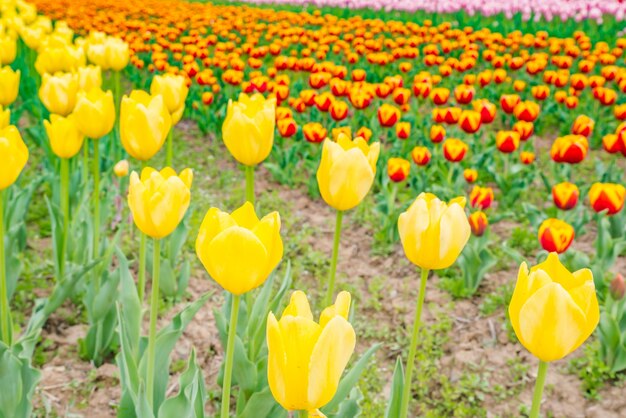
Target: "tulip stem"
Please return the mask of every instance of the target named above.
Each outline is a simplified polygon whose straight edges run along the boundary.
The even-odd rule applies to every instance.
[[[98,257],[100,253],[99,251],[100,231],[100,165],[99,154],[99,144],[97,140],[93,140],[94,146],[92,166],[94,181],[93,198],[94,214],[93,212],[94,228],[93,237],[94,243],[93,250],[94,254],[94,258]]]
[[[84,141],[83,146],[83,165],[82,170],[83,178],[83,182],[87,182],[88,175],[89,159],[89,150],[88,141]]]
[[[309,416],[309,415],[308,411],[304,410],[300,410],[298,414],[300,418],[308,418]]]
[[[173,125],[172,127],[168,132],[167,141],[166,160],[166,164],[167,168],[172,166],[173,156]]]
[[[548,366],[548,362],[540,361],[539,363],[537,376],[534,390],[533,399],[531,410],[529,418],[539,418],[540,409],[542,398],[543,390],[546,378]]]
[[[143,304],[144,296],[145,292],[146,262],[146,243],[147,239],[146,234],[140,231],[140,243],[139,256],[138,279],[138,296],[141,304]]]
[[[223,382],[221,413],[220,418],[229,418],[230,406],[230,399],[231,383],[233,364],[234,349],[238,318],[241,295],[233,295],[232,302],[228,335],[225,363],[225,368]]]
[[[154,381],[155,361],[156,325],[158,312],[159,296],[160,257],[160,240],[155,239],[153,245],[154,249],[153,258],[152,285],[151,292],[150,317],[148,344],[147,352],[148,354],[147,367],[146,386],[148,403],[152,409],[154,407],[153,403],[154,397]]]
[[[69,230],[69,159],[62,158],[60,164],[61,187],[60,206],[62,211],[63,217],[62,248],[61,248],[59,272],[59,277],[57,281],[63,280],[65,272],[67,245]]]
[[[418,302],[414,320],[411,340],[407,362],[403,391],[400,415],[400,418],[407,418],[411,393],[411,389],[412,375],[414,367],[417,348],[417,340],[418,336],[422,310],[425,297],[426,288],[426,284],[429,272],[429,269],[422,269],[421,272],[420,291],[418,297]]]
[[[1,317],[0,320],[1,324],[2,340],[5,344],[9,345],[11,344],[10,331],[10,319],[6,271],[6,264],[4,240],[4,190],[0,190],[0,304],[0,313]]]
[[[343,211],[338,210],[336,216],[336,221],[334,237],[332,258],[331,261],[327,291],[324,306],[328,306],[332,303],[332,299],[334,292],[336,273],[339,247],[343,215]]]
[[[254,207],[255,203],[255,197],[254,174],[254,166],[249,166],[245,166],[246,190],[246,201],[249,201]]]
[[[116,161],[121,160],[122,154],[122,147],[119,140],[120,136],[119,130],[120,126],[119,117],[120,104],[121,100],[120,94],[121,88],[121,71],[114,71],[114,91],[115,117],[114,133],[113,142],[114,149]]]

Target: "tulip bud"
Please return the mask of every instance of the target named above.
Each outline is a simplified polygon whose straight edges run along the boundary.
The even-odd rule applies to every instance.
[[[623,299],[626,292],[626,284],[624,278],[621,274],[617,274],[610,284],[610,292],[613,299],[617,301]]]
[[[446,132],[444,127],[440,125],[432,125],[430,129],[430,138],[433,143],[437,143],[442,142],[445,138]]]
[[[309,122],[303,126],[302,130],[306,140],[311,143],[320,143],[326,139],[327,135],[327,131],[320,123],[314,122]]]
[[[17,42],[12,36],[4,35],[3,36],[0,31],[0,65],[10,65],[15,60],[17,52]]]
[[[109,133],[114,127],[116,114],[113,96],[111,91],[105,92],[99,89],[93,89],[88,92],[82,91],[78,93],[78,98],[74,109],[75,121],[78,128],[85,136],[91,139],[98,139],[103,137]]]
[[[411,153],[411,157],[416,164],[420,166],[427,166],[431,159],[431,154],[427,147],[421,146],[417,146],[413,148]]]
[[[176,124],[180,119],[184,110],[186,98],[189,90],[186,84],[186,78],[182,76],[170,74],[166,74],[162,76],[158,75],[153,78],[150,88],[150,93],[153,95],[161,94],[163,97],[165,106],[172,117],[172,124]]]
[[[70,73],[59,73],[52,75],[45,73],[42,77],[42,82],[39,91],[39,96],[42,102],[49,112],[63,116],[69,115],[74,109],[76,103],[78,90],[78,75]]]
[[[391,181],[398,183],[404,181],[408,176],[410,172],[410,163],[406,159],[400,158],[390,158],[388,161],[388,175]]]
[[[538,233],[538,238],[543,249],[549,252],[563,253],[567,250],[573,241],[575,234],[574,228],[566,222],[553,218],[551,218],[544,221],[540,226]]]
[[[385,103],[381,105],[377,112],[379,122],[382,127],[390,127],[394,126],[399,119],[401,115],[400,109],[391,105]]]
[[[463,141],[454,138],[450,138],[445,141],[443,145],[444,156],[448,161],[453,162],[458,162],[462,161],[469,147]]]
[[[117,163],[116,163],[114,167],[114,171],[115,175],[119,178],[127,176],[129,171],[129,162],[126,160],[122,160]]]
[[[463,171],[463,174],[465,179],[469,184],[473,183],[477,180],[478,174],[477,170],[468,168]]]
[[[599,213],[607,210],[607,215],[613,215],[621,211],[624,206],[624,204],[626,197],[626,189],[622,184],[606,183],[594,183],[589,190],[589,199],[594,211]]]
[[[49,139],[52,151],[60,158],[68,159],[74,157],[81,149],[85,138],[78,128],[76,122],[76,118],[72,113],[65,118],[54,114],[50,115],[50,121],[44,120],[44,126]]]
[[[519,146],[520,140],[520,136],[517,132],[513,131],[499,131],[496,135],[496,146],[499,151],[503,153],[511,153],[517,150]]]
[[[470,194],[470,205],[474,208],[478,208],[484,210],[490,208],[492,203],[494,199],[494,195],[493,191],[490,187],[486,187],[474,186]]]
[[[13,71],[11,67],[5,66],[7,67],[0,67],[0,106],[6,107],[12,104],[16,100],[19,91],[20,77],[20,70]]]
[[[26,164],[29,156],[29,152],[17,128],[12,125],[7,126],[7,127],[0,129],[0,155],[2,155],[2,164],[0,164],[0,191],[5,189],[12,185],[17,179]]]
[[[488,219],[485,213],[481,211],[478,211],[471,214],[468,219],[471,228],[472,234],[478,237],[483,236],[485,232],[488,225]]]
[[[555,204],[559,209],[564,210],[569,210],[575,207],[578,201],[580,194],[578,188],[575,184],[568,182],[563,182],[553,186],[552,191],[553,200]]]
[[[396,125],[396,134],[399,139],[406,139],[410,136],[411,126],[409,122],[398,122]]]
[[[523,164],[528,165],[532,164],[535,160],[535,153],[531,152],[524,151],[520,153],[520,160]]]

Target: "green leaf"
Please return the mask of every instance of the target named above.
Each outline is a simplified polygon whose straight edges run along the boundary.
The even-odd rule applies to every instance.
[[[254,393],[247,402],[245,408],[236,418],[247,418],[270,417],[274,417],[269,413],[278,405],[273,396],[268,386],[261,391]]]
[[[402,393],[404,385],[404,371],[401,356],[398,356],[393,374],[389,400],[385,414],[385,418],[395,418],[400,416],[400,412],[402,399]]]
[[[36,386],[40,380],[41,376],[39,371],[31,367],[29,358],[22,357],[19,353],[20,348],[18,346],[18,353],[14,352],[14,347],[10,348],[0,341],[0,415],[4,418],[29,418],[31,415],[32,403],[32,399]]]
[[[192,418],[204,418],[204,408],[206,401],[206,390],[201,369],[196,362],[195,348],[189,357],[187,369],[181,375],[179,379],[179,391],[176,396],[168,399],[161,405],[158,415],[161,418],[179,417]]]

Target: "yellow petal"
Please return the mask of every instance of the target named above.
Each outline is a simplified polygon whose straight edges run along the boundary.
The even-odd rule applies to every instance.
[[[457,203],[452,203],[444,212],[440,220],[439,263],[437,269],[447,268],[455,262],[465,246],[471,234],[471,230],[468,219],[462,207]]]
[[[529,270],[526,263],[522,263],[519,270],[516,285],[509,306],[509,315],[511,320],[512,326],[519,338],[520,332],[520,311],[530,296],[544,286],[552,282],[549,276],[544,271],[540,270],[529,274]]]
[[[270,312],[267,319],[266,335],[268,354],[268,363],[267,367],[268,373],[268,383],[274,399],[285,408],[287,408],[287,386],[284,372],[287,368],[286,362],[285,345],[280,330],[278,322],[273,313]]]
[[[268,253],[267,276],[276,268],[283,256],[283,243],[280,234],[281,221],[278,212],[274,212],[267,215],[253,227],[253,232],[258,238],[262,242]]]
[[[305,318],[313,321],[313,316],[310,307],[307,296],[304,292],[298,290],[293,292],[290,299],[290,302],[283,312],[283,317],[288,316],[297,316]]]
[[[360,150],[354,148],[339,155],[333,163],[329,174],[330,182],[328,192],[330,196],[323,196],[327,203],[336,209],[343,211],[351,209],[358,205],[368,193],[373,183],[374,178],[374,174],[365,156]]]
[[[334,305],[332,305],[324,309],[320,317],[320,326],[325,327],[331,319],[336,316],[340,316],[347,320],[349,314],[351,302],[351,296],[349,292],[343,291],[338,294]]]
[[[253,205],[247,200],[241,207],[232,212],[231,217],[236,221],[238,225],[247,229],[252,230],[256,226],[259,221],[257,216]]]
[[[530,271],[543,270],[550,276],[551,280],[558,283],[567,290],[582,285],[582,281],[576,279],[573,275],[560,261],[557,253],[554,252],[550,253],[545,261],[533,267]]]

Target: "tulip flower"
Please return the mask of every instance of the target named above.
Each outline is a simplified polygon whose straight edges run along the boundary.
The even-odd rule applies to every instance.
[[[598,213],[606,211],[608,215],[614,215],[622,210],[626,197],[626,189],[622,184],[608,183],[594,183],[589,190],[589,200],[594,211]]]
[[[408,407],[411,390],[412,373],[414,368],[418,334],[428,275],[430,270],[434,270],[446,268],[452,265],[458,257],[469,239],[471,229],[467,216],[464,211],[465,199],[461,197],[454,199],[448,204],[429,193],[421,193],[407,210],[400,215],[398,225],[401,240],[405,254],[412,263],[421,268],[421,276],[420,289],[413,327],[411,342],[406,369],[405,380],[399,417],[404,418],[408,417]]]
[[[87,138],[96,139],[100,139],[109,133],[113,128],[115,121],[115,107],[112,92],[108,91],[105,92],[97,88],[86,92],[82,91],[78,93],[76,104],[73,113],[75,116],[74,120],[78,128]]]
[[[533,122],[537,118],[540,111],[540,107],[537,103],[530,101],[525,101],[517,104],[514,109],[514,114],[517,119],[528,122]]]
[[[328,205],[337,210],[334,241],[326,300],[330,301],[333,295],[340,236],[343,212],[352,209],[362,201],[369,191],[374,181],[376,170],[376,165],[380,151],[380,143],[367,144],[363,138],[358,137],[352,141],[346,135],[340,134],[336,142],[329,140],[324,141],[321,159],[317,174],[318,185],[322,197]]]
[[[196,254],[213,280],[233,295],[223,383],[221,418],[229,418],[230,391],[236,330],[241,295],[262,285],[281,260],[283,253],[283,244],[280,235],[281,220],[278,212],[272,212],[259,220],[251,202],[247,201],[244,205],[230,214],[223,212],[216,208],[211,208],[204,217],[196,242]]]
[[[20,80],[20,70],[13,71],[11,67],[5,66],[7,67],[0,67],[0,106],[7,107],[15,101],[18,95]]]
[[[387,171],[389,178],[392,182],[399,183],[407,179],[410,172],[410,164],[408,160],[401,158],[389,158],[387,166]]]
[[[359,137],[363,138],[368,143],[372,136],[372,132],[369,128],[365,127],[362,127],[357,130],[355,137]]]
[[[398,122],[396,125],[396,135],[398,138],[403,140],[408,138],[410,135],[411,130],[411,126],[409,122]]]
[[[567,250],[573,241],[575,234],[574,228],[569,224],[556,218],[550,218],[541,223],[538,233],[538,239],[543,249],[549,252],[563,253]]]
[[[480,127],[481,123],[481,116],[478,112],[470,110],[463,110],[460,114],[458,123],[460,128],[467,133],[474,133],[478,131]]]
[[[517,132],[513,131],[499,131],[496,135],[496,147],[500,152],[508,154],[516,151],[519,146],[520,136]]]
[[[446,134],[446,131],[444,127],[440,125],[432,125],[430,129],[430,138],[433,143],[438,143],[442,142],[445,138]]]
[[[164,103],[162,96],[152,96],[143,91],[133,90],[130,95],[122,98],[120,113],[120,139],[125,150],[134,158],[141,161],[149,161],[161,148],[171,127],[171,117]]]
[[[129,162],[126,160],[122,160],[118,162],[117,162],[114,167],[114,174],[119,178],[125,177],[128,175],[129,171]]]
[[[492,203],[494,199],[494,195],[493,191],[490,187],[486,187],[474,186],[470,194],[470,205],[474,208],[478,208],[484,210],[490,208]]]
[[[469,104],[472,100],[474,96],[475,91],[473,87],[462,84],[455,88],[454,93],[456,101],[460,104]]]
[[[559,209],[564,210],[569,210],[575,207],[578,201],[580,193],[578,188],[575,184],[568,182],[563,182],[553,186],[552,191],[553,200],[555,204]]]
[[[320,123],[314,122],[309,122],[303,126],[303,133],[307,141],[311,143],[320,143],[324,141],[327,137],[327,130]]]
[[[481,124],[488,124],[492,122],[495,118],[496,113],[497,109],[495,105],[487,100],[483,99],[484,100],[477,100],[472,102],[472,105],[475,111],[479,113],[481,117]]]
[[[291,118],[281,119],[277,121],[277,127],[281,137],[285,138],[289,138],[293,136],[297,132],[298,128],[295,120]]]
[[[333,120],[338,121],[345,119],[348,115],[348,106],[346,102],[339,100],[334,100],[331,104],[328,110]]]
[[[561,264],[556,253],[550,253],[545,261],[529,269],[525,263],[521,264],[517,281],[509,307],[509,314],[514,331],[522,345],[540,360],[530,417],[538,418],[548,362],[559,360],[577,349],[592,333],[598,324],[600,315],[592,273],[588,268],[571,273]]]
[[[618,135],[614,134],[606,134],[602,139],[602,144],[604,149],[609,153],[614,154],[622,151],[622,143],[619,139]],[[624,137],[626,138],[626,134]],[[626,156],[626,151],[625,154]]]
[[[531,152],[524,151],[520,153],[520,160],[523,164],[528,165],[532,164],[535,160],[535,153]]]
[[[101,68],[98,66],[91,65],[87,66],[79,67],[77,71],[78,73],[79,89],[87,92],[93,89],[101,89],[102,85],[102,81]]]
[[[15,126],[10,125],[0,130],[0,153],[3,157],[3,161],[0,165],[0,291],[0,324],[1,340],[7,345],[11,346],[11,333],[12,329],[7,287],[6,267],[5,244],[4,191],[15,182],[26,164],[29,156],[29,152],[21,137],[20,133]]]
[[[328,307],[321,314],[319,324],[314,321],[306,295],[299,290],[292,294],[289,305],[285,309],[281,318],[277,320],[273,313],[269,313],[266,326],[268,354],[268,381],[271,392],[278,403],[288,411],[302,411],[310,417],[323,417],[319,409],[331,401],[337,390],[341,376],[354,350],[356,342],[355,331],[347,320],[350,308],[351,298],[348,292],[340,292],[334,304]]]
[[[463,171],[463,175],[465,180],[469,183],[473,183],[477,180],[478,174],[477,170],[468,168]]]
[[[0,130],[5,128],[10,125],[10,119],[11,113],[9,109],[5,109],[3,110],[1,104],[0,106]]]
[[[422,166],[427,166],[431,159],[431,153],[427,147],[421,146],[417,146],[412,149],[411,156],[416,165]]]
[[[42,102],[49,112],[63,116],[66,116],[73,112],[77,99],[78,87],[78,75],[71,73],[59,73],[52,75],[45,73],[42,77],[41,86],[39,90],[39,96]]]
[[[508,114],[512,114],[514,111],[515,107],[519,104],[521,100],[519,96],[514,94],[509,94],[511,95],[502,95],[500,99],[500,103],[502,108],[504,112]]]
[[[447,161],[454,162],[459,162],[463,160],[468,149],[468,145],[462,141],[454,138],[450,138],[445,141],[443,145],[444,155]]]
[[[614,300],[618,301],[623,299],[626,293],[626,283],[624,278],[619,272],[611,282],[609,289],[611,296]]]
[[[171,74],[166,74],[162,76],[156,75],[152,80],[150,90],[151,95],[163,95],[164,103],[168,110],[172,119],[172,125],[176,125],[181,118],[185,108],[185,102],[189,90],[187,86],[185,77]],[[167,142],[166,165],[171,165],[173,158],[173,128],[169,132]]]
[[[518,121],[513,125],[512,130],[518,133],[521,141],[526,141],[534,132],[534,125],[532,122]]]
[[[10,65],[15,60],[17,52],[17,43],[15,39],[11,36],[5,35],[0,34],[0,66],[5,65]]]
[[[379,122],[382,127],[390,127],[394,126],[399,119],[401,115],[400,109],[394,106],[385,103],[378,108],[377,114]]]
[[[485,213],[481,211],[478,211],[471,214],[468,218],[472,234],[477,237],[483,236],[485,232],[488,225],[488,219]]]
[[[251,96],[241,93],[237,102],[229,101],[226,118],[222,126],[223,141],[233,157],[246,167],[246,199],[254,203],[255,196],[254,191],[254,167],[266,159],[271,151],[274,139],[276,99],[265,99],[262,95],[258,94]]]
[[[445,104],[448,100],[450,93],[450,91],[446,88],[442,88],[438,87],[431,90],[430,97],[433,103],[438,106]]]
[[[572,126],[572,131],[571,129],[572,134],[585,136],[587,138],[592,134],[595,124],[593,120],[585,115],[579,115],[575,120]]]
[[[560,137],[555,140],[551,148],[551,157],[556,162],[562,163],[577,164],[584,160],[587,154],[589,147],[587,139],[581,135],[565,135],[567,136]]]

